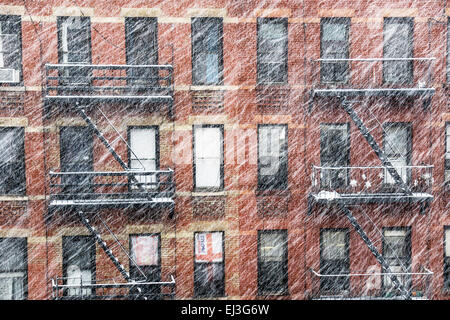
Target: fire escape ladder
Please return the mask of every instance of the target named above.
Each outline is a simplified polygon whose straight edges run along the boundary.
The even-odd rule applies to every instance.
[[[116,141],[121,140],[125,142],[129,150],[135,155],[126,141],[120,134],[103,112],[98,107],[98,109],[109,124],[114,130],[118,136],[113,142],[109,142],[101,132],[95,124],[86,113],[84,108],[80,107],[76,109],[78,112],[93,131],[108,150],[112,154],[114,158],[120,165],[124,170],[128,171],[130,170],[127,165],[117,153],[112,146]],[[137,186],[141,192],[145,192],[145,190],[134,175],[130,175],[130,177]],[[145,169],[138,157],[136,157],[141,165],[143,170]]]
[[[403,192],[408,195],[412,195],[410,188],[406,184],[393,166],[390,160],[386,157],[384,153],[375,140],[369,130],[361,119],[352,108],[351,103],[344,98],[341,102],[345,110],[349,115],[368,143],[373,150],[386,168],[386,169],[394,180],[396,185],[400,187]]]
[[[411,299],[409,291],[405,289],[405,287],[401,284],[396,275],[392,273],[390,268],[388,264],[382,255],[378,251],[363,229],[360,225],[347,206],[343,202],[339,201],[339,205],[340,209],[344,212],[347,218],[356,231],[360,236],[366,244],[369,249],[375,257],[382,267],[382,268],[390,278],[396,289],[399,290],[403,298],[407,300]]]
[[[86,217],[82,211],[78,211],[78,214],[82,222],[96,240],[97,242],[112,262],[116,268],[127,282],[134,281],[130,276],[130,274],[126,271],[124,267],[119,261],[115,254],[113,253],[112,249],[118,247],[129,259],[131,264],[133,264],[141,274],[143,277],[142,281],[146,280],[145,274],[142,270],[137,264],[129,255],[123,246],[115,235],[99,215],[95,215],[98,218],[108,234],[113,237],[114,243],[113,247],[108,246],[106,242],[102,238],[100,234],[100,230],[97,230]]]

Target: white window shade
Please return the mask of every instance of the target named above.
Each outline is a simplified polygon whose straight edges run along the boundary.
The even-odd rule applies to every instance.
[[[346,258],[346,236],[345,232],[339,231],[323,231],[322,238],[322,244],[323,248],[322,255],[323,259],[328,260],[340,260]]]
[[[450,258],[450,228],[446,228],[448,229],[445,229],[445,246],[444,251],[445,257]]]
[[[129,140],[131,149],[130,154],[130,168],[138,170],[147,170],[149,171],[157,169],[156,148],[157,144],[156,137],[156,128],[132,128],[129,132],[130,136]],[[140,183],[156,183],[157,179],[156,175],[136,176],[136,177]],[[145,185],[144,188],[156,188],[156,185]]]
[[[195,262],[223,262],[223,237],[222,232],[206,232],[202,233],[195,233]]]
[[[221,175],[222,153],[222,133],[220,128],[216,127],[195,127],[195,142],[195,181],[196,187],[217,188],[221,187]]]

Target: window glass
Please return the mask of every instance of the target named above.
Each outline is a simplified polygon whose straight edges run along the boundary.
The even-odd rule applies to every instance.
[[[130,136],[129,138],[131,150],[129,153],[130,159],[130,168],[138,170],[157,170],[158,166],[157,151],[157,138],[158,132],[157,128],[151,127],[136,127],[134,128],[130,128],[129,132]],[[157,179],[156,175],[137,175],[136,177],[140,183],[146,183],[145,188],[156,188],[156,185],[151,183],[156,183]]]
[[[7,194],[25,194],[25,181],[24,138],[24,128],[14,127],[4,128],[0,128],[0,170],[1,174],[0,183],[0,193]]]
[[[26,298],[27,274],[27,242],[26,238],[0,238],[0,300],[20,300]]]
[[[384,151],[387,158],[396,169],[398,173],[404,182],[408,181],[410,174],[410,169],[406,168],[406,166],[410,165],[410,151],[411,131],[408,124],[398,123],[391,123],[383,125],[384,135]],[[385,183],[389,184],[393,184],[395,181],[387,170],[385,170]]]
[[[0,16],[0,82],[6,82],[10,83],[19,82],[20,80],[22,68],[21,39],[21,20],[20,16]]]
[[[259,173],[258,177],[259,187],[263,189],[281,188],[285,188],[287,184],[287,150],[286,129],[285,125],[273,125],[268,126],[264,125],[260,125],[258,128],[258,133],[259,169]]]

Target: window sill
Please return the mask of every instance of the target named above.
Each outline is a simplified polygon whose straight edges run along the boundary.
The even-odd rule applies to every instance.
[[[191,192],[191,196],[196,197],[215,196],[227,196],[227,191],[223,190],[196,190]]]
[[[29,197],[28,196],[18,195],[0,195],[0,202],[3,201],[28,201],[29,199]]]
[[[195,91],[212,90],[224,90],[225,88],[225,86],[221,84],[213,84],[211,85],[193,85],[189,86],[189,88],[191,91]]]

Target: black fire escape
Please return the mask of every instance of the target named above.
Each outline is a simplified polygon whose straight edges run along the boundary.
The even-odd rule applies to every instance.
[[[117,107],[128,108],[145,108],[149,110],[166,108],[169,119],[173,118],[173,65],[109,65],[69,64],[46,64],[46,83],[44,98],[47,120],[58,114],[75,114],[82,118],[121,167],[123,171],[76,171],[50,170],[50,194],[48,202],[48,222],[58,212],[71,212],[75,213],[120,273],[123,279],[96,280],[92,283],[84,283],[68,284],[65,278],[52,278],[53,298],[58,299],[72,299],[76,298],[89,299],[120,298],[147,299],[146,294],[153,287],[163,288],[161,296],[174,297],[175,280],[172,276],[169,281],[155,282],[149,281],[137,264],[130,256],[104,220],[97,214],[91,218],[91,213],[110,208],[129,210],[159,209],[169,211],[169,218],[173,217],[175,188],[172,169],[146,170],[140,161],[143,169],[131,169],[116,151],[117,146],[126,146],[128,154],[135,154],[126,140],[108,117],[104,108],[116,108],[110,113],[117,112]],[[133,278],[117,258],[118,254],[125,255],[141,275],[139,279]],[[97,125],[93,117],[97,117],[110,128],[108,138]],[[112,245],[107,244],[106,237],[110,241]],[[110,138],[112,131],[114,138]]]
[[[354,286],[360,286],[359,280],[373,276],[388,278],[394,288],[396,297],[400,299],[412,299],[418,291],[423,298],[429,295],[432,272],[425,268],[413,273],[409,270],[404,270],[400,273],[392,272],[388,262],[378,250],[352,212],[351,206],[359,206],[364,212],[362,205],[374,203],[380,204],[389,203],[418,203],[424,215],[433,199],[432,192],[432,165],[403,166],[392,163],[372,134],[374,130],[384,133],[383,126],[370,110],[370,102],[379,99],[397,99],[401,101],[421,101],[424,113],[429,112],[431,99],[435,91],[432,81],[432,65],[434,58],[358,58],[356,59],[319,59],[311,61],[313,82],[309,103],[309,111],[318,103],[336,102],[343,108],[377,156],[380,161],[378,166],[313,166],[311,175],[312,185],[308,198],[308,214],[312,213],[314,206],[318,204],[322,205],[337,206],[349,221],[351,225],[366,244],[381,266],[382,273],[355,272],[348,274],[322,274],[311,269],[312,276],[320,280],[325,277],[331,277],[351,279]],[[390,82],[383,80],[383,68],[385,63],[410,63],[416,74],[403,82]],[[328,71],[334,64],[347,75],[343,81],[324,82],[320,70],[326,66]],[[353,108],[354,103],[366,105],[364,120]],[[340,185],[331,183],[325,176],[344,179],[346,183]],[[416,280],[416,286],[407,285],[401,280],[405,275]],[[359,298],[351,292],[344,294],[339,298]],[[328,298],[320,292],[311,295],[316,298]],[[377,292],[372,298],[382,298],[382,292]],[[364,299],[369,297],[361,293],[359,297]]]

